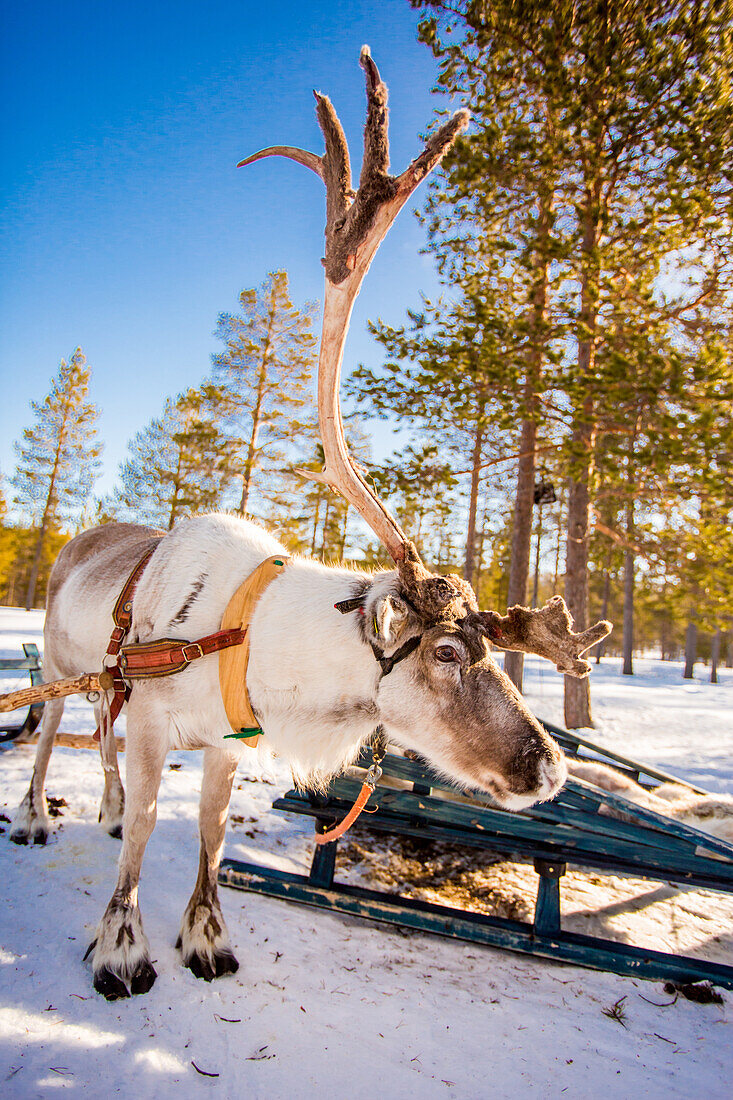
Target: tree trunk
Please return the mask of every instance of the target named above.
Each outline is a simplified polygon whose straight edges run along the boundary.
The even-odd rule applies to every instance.
[[[320,555],[321,562],[325,560],[327,540],[328,536],[328,525],[330,517],[331,505],[331,496],[329,495],[326,500],[326,509],[323,522],[322,531],[322,537]]]
[[[634,539],[635,446],[637,435],[642,423],[642,409],[640,397],[635,426],[628,442],[628,453],[626,466],[627,500],[625,511],[625,530],[626,540],[624,558],[624,587],[623,632],[622,646],[623,650],[623,661],[622,674],[633,675],[634,617],[634,583],[635,553],[633,549]]]
[[[474,587],[481,604],[479,593],[483,570],[484,549],[486,533],[486,510],[484,509],[480,532],[477,539],[477,546],[475,576],[475,582]]]
[[[67,404],[67,411],[64,415],[58,436],[48,491],[38,536],[35,547],[33,560],[26,593],[25,606],[26,610],[30,610],[34,607],[36,589],[42,556],[55,501],[55,493],[61,454],[66,434],[68,410]]]
[[[250,491],[251,481],[257,459],[256,454],[256,447],[260,424],[265,385],[267,380],[268,364],[269,355],[273,337],[274,317],[274,304],[269,313],[268,330],[262,353],[262,359],[258,381],[256,401],[252,414],[252,428],[243,478],[243,485],[238,512],[241,516],[245,515]]]
[[[684,679],[694,679],[694,666],[697,654],[697,625],[692,619],[687,624],[685,639],[685,667],[683,677]]]
[[[176,519],[179,499],[179,493],[181,489],[183,480],[182,471],[182,450],[179,445],[178,453],[176,473],[173,485],[173,492],[168,522],[168,530],[171,530]]]
[[[542,523],[542,505],[538,504],[537,523],[534,570],[533,587],[532,606],[535,607],[539,606],[539,584],[542,534],[543,534]]]
[[[537,429],[534,420],[526,419],[522,424],[520,451],[517,476],[507,599],[508,606],[526,605],[531,547],[532,516],[533,510],[536,456],[536,445]],[[517,651],[506,651],[504,659],[504,670],[520,691],[522,690],[524,654]]]
[[[30,611],[33,607],[35,602],[35,595],[42,557],[47,531],[48,524],[46,512],[44,514],[39,531],[35,546],[33,559],[26,593],[25,604],[25,609]]]
[[[349,508],[347,504],[344,513],[344,517],[340,535],[339,552],[339,560],[342,561],[344,556],[349,516]]]
[[[714,684],[718,684],[718,676],[717,672],[720,655],[721,643],[721,632],[718,627],[713,636],[711,648],[711,662],[710,683]]]
[[[605,620],[608,618],[608,608],[610,593],[610,562],[604,570],[604,581],[601,618]],[[600,664],[604,650],[605,639],[603,639],[596,645],[596,665]]]
[[[568,530],[566,560],[565,599],[574,621],[574,631],[580,632],[586,629],[588,624],[588,587],[587,552],[589,517],[589,496],[587,480],[570,482],[568,501]],[[589,677],[581,679],[565,675],[564,716],[567,728],[572,729],[593,726],[590,702]]]
[[[589,400],[588,416],[576,423],[572,440],[585,456],[582,469],[570,483],[568,493],[565,599],[574,621],[574,630],[579,633],[588,627],[588,543],[590,519],[590,497],[589,486],[592,470],[592,458],[594,442],[594,429],[590,420],[591,404]],[[568,729],[593,727],[590,700],[589,677],[581,679],[566,675],[564,687],[564,711],[565,723]],[[588,345],[585,358],[593,353]]]
[[[590,489],[594,457],[596,416],[593,396],[587,392],[575,411],[571,443],[574,467],[571,476],[568,497],[565,599],[578,632],[588,627],[588,548],[590,509]],[[577,368],[578,384],[587,383],[594,370],[595,350],[595,334],[598,306],[598,262],[596,251],[600,221],[599,199],[602,182],[595,178],[592,188],[586,195],[581,256],[582,269]],[[579,679],[565,675],[565,721],[568,728],[592,727],[589,678]]]
[[[562,543],[562,513],[561,510],[557,512],[556,521],[557,535],[555,549],[554,575],[553,586],[553,592],[557,591],[559,580],[559,572]]]
[[[321,497],[319,492],[316,498],[316,503],[314,521],[311,542],[310,553],[311,557],[315,555],[316,542],[320,517],[320,513]]]
[[[484,437],[484,429],[480,413],[475,430],[472,466],[468,524],[465,553],[464,570],[464,577],[469,583],[473,582],[475,563],[475,550],[477,507]]]
[[[242,492],[238,512],[239,516],[244,516],[246,512],[250,490],[252,476],[256,462],[256,447],[261,415],[261,410],[267,371],[267,358],[264,354],[258,382],[258,386],[255,407],[252,413],[252,429],[248,446],[248,451],[242,483]]]
[[[635,555],[631,545],[634,529],[634,506],[633,499],[629,499],[626,508],[626,529],[627,543],[624,556],[624,598],[623,621],[623,666],[622,671],[624,675],[633,675],[634,608],[634,577]]]
[[[623,666],[622,671],[624,675],[633,675],[633,622],[634,600],[634,569],[635,557],[633,551],[627,547],[624,557],[624,598],[623,621]]]
[[[534,265],[529,322],[530,341],[524,387],[524,419],[522,423],[515,500],[507,602],[509,606],[526,604],[530,565],[537,439],[536,411],[546,343],[545,323],[547,306],[549,252],[548,247],[553,212],[554,194],[540,188],[537,236],[533,259]],[[524,655],[517,651],[506,651],[504,662],[504,669],[520,691],[522,690]]]

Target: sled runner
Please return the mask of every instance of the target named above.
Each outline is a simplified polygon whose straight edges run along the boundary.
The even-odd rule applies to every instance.
[[[491,916],[339,883],[335,876],[338,841],[316,847],[308,877],[224,858],[219,878],[221,884],[370,919],[593,968],[650,979],[689,982],[707,980],[733,990],[733,966],[652,950],[562,929],[559,888],[568,864],[599,871],[733,893],[733,846],[588,783],[571,779],[553,800],[516,813],[500,809],[484,796],[454,801],[438,793],[456,791],[420,761],[389,754],[382,760],[383,773],[408,789],[378,788],[371,800],[374,808],[354,826],[387,834],[455,843],[522,862],[533,862],[538,879],[533,923]],[[344,817],[359,792],[361,780],[344,775],[333,780],[324,797],[292,790],[272,804],[275,809],[314,817],[316,832],[323,832]],[[568,731],[543,723],[571,758],[596,761],[616,768],[648,789],[671,780],[704,795],[700,789],[655,769],[614,753]],[[368,769],[372,753],[364,751],[358,765]]]

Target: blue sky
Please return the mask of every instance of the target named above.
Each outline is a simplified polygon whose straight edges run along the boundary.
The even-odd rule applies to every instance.
[[[165,397],[199,381],[209,369],[217,313],[235,308],[238,291],[260,283],[269,270],[287,269],[295,302],[321,298],[324,199],[321,182],[303,168],[279,158],[237,170],[234,165],[251,151],[273,143],[297,144],[321,153],[323,144],[314,114],[313,87],[330,95],[346,129],[357,179],[365,96],[358,50],[367,42],[390,89],[392,167],[399,172],[420,149],[419,138],[439,101],[429,93],[438,71],[428,50],[416,42],[417,17],[405,0],[261,4],[223,0],[106,4],[96,0],[37,0],[21,5],[4,0],[0,72],[3,108],[2,171],[0,175],[0,361],[4,398],[0,412],[0,467],[6,476],[14,467],[13,442],[32,418],[28,402],[42,399],[60,360],[81,344],[93,369],[93,399],[102,407],[101,433],[105,443],[104,472],[96,491],[110,489],[127,440],[161,409]],[[436,292],[432,261],[419,253],[425,234],[406,209],[391,232],[372,266],[353,317],[345,364],[379,361],[379,350],[366,332],[367,317],[400,322],[421,291]],[[383,431],[377,451],[390,444]]]

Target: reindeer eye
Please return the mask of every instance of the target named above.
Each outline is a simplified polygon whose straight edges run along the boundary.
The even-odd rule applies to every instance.
[[[455,648],[449,645],[444,645],[436,647],[435,656],[437,660],[443,663],[448,663],[460,660],[459,656]]]

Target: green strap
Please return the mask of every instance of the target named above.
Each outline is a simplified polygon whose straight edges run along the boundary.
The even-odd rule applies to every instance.
[[[252,727],[250,728],[243,728],[238,732],[225,735],[225,739],[233,738],[234,739],[248,739],[263,734],[263,730],[259,727]]]

